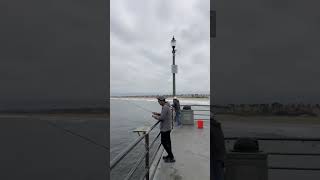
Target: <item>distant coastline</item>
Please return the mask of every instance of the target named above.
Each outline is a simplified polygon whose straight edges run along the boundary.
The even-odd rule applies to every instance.
[[[158,96],[173,97],[173,95],[172,94],[168,95],[170,94],[159,94],[155,95],[129,95],[127,96],[123,95],[115,96],[111,96],[111,98],[156,98]],[[209,98],[210,96],[210,94],[179,94],[175,96],[178,98]]]
[[[259,115],[268,116],[274,115],[279,116],[320,116],[320,105],[318,104],[301,104],[303,103],[295,104],[281,104],[277,102],[270,104],[239,104],[217,105],[213,105],[213,110],[215,114],[227,114],[231,115],[250,116],[255,116]]]

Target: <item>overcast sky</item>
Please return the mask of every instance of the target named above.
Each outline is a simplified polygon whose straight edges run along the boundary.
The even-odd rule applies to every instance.
[[[320,49],[320,13],[317,1],[257,0],[232,0],[226,1],[220,0],[216,2],[217,18],[217,36],[210,45],[215,51],[210,55],[214,58],[210,64],[209,15],[209,1],[197,0],[190,1],[182,0],[171,1],[167,0],[112,0],[110,11],[110,52],[110,86],[111,94],[122,93],[172,93],[172,76],[170,67],[172,63],[170,40],[174,34],[177,42],[176,62],[180,68],[176,77],[177,83],[177,93],[210,91],[209,65],[212,65],[211,73],[214,77],[212,85],[216,103],[261,103],[277,101],[282,102],[305,102],[320,103],[320,97]],[[9,104],[24,104],[61,101],[75,103],[91,101],[104,103],[109,92],[108,57],[106,42],[108,42],[108,18],[105,14],[105,7],[98,3],[80,1],[76,3],[72,1],[52,0],[51,3],[34,0],[17,2],[6,0],[6,6],[1,6],[0,52],[0,105],[7,108]]]
[[[212,54],[213,60],[211,72],[214,78],[212,85],[216,103],[269,103],[277,101],[283,103],[320,103],[320,14],[318,1],[258,0],[242,0],[244,1],[232,0],[227,1],[220,0],[216,1],[217,21],[217,36],[211,45],[214,49]]]
[[[105,100],[109,93],[108,61],[107,46],[106,42],[109,35],[106,25],[107,20],[106,11],[104,2],[94,2],[53,0],[45,1],[32,0],[28,1],[15,1],[5,0],[2,6],[0,6],[0,21],[2,24],[0,30],[0,108],[21,107],[29,107],[33,104],[54,103],[60,102],[78,104],[98,103],[105,104]]]
[[[169,0],[111,0],[110,38],[110,55],[110,85],[111,95],[142,93],[168,93],[172,94],[172,75],[171,71],[172,57],[170,41],[174,35],[177,42],[176,64],[178,65],[178,74],[176,74],[176,93],[195,92],[210,92],[210,38],[209,36],[210,4],[209,0],[177,0],[173,1]]]

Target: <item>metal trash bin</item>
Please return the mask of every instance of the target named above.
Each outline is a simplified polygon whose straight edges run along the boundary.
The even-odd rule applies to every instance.
[[[194,112],[191,108],[187,106],[187,108],[183,107],[183,109],[181,111],[181,121],[182,125],[194,125]]]
[[[233,152],[227,152],[227,157],[225,165],[226,169],[225,175],[227,180],[268,180],[268,173],[267,154],[259,151],[258,141],[253,139],[247,138],[241,138],[235,143]]]

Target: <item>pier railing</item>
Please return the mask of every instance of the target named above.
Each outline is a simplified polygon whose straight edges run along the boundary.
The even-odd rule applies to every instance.
[[[156,148],[156,150],[151,158],[150,157],[150,150],[155,146],[155,142],[159,139],[160,135],[160,131],[150,144],[150,134],[153,129],[159,124],[159,121],[150,127],[139,128],[133,132],[142,133],[140,137],[137,139],[124,150],[115,157],[110,163],[110,169],[111,173],[112,171],[121,161],[125,157],[143,140],[144,140],[145,149],[144,150],[137,159],[138,159],[134,165],[126,176],[124,180],[129,180],[137,170],[140,165],[143,161],[144,159],[145,163],[145,168],[142,174],[142,175],[141,179],[150,180],[152,180],[155,174],[157,167],[159,164],[161,157],[161,155],[157,160],[156,157],[161,147],[160,143]],[[152,172],[150,172],[151,166],[156,159],[156,163],[155,167]]]
[[[194,118],[194,120],[199,119],[206,121],[209,121],[210,119],[210,113],[206,114],[202,112],[210,112],[210,105],[200,105],[192,104],[190,105],[179,105],[182,107],[186,106],[190,106],[191,108],[194,112],[194,117],[200,117],[198,118]],[[195,109],[191,107],[200,107],[200,109]]]
[[[110,163],[110,171],[114,170],[117,165],[131,152],[138,146],[138,144],[144,140],[144,146],[145,146],[144,150],[137,159],[138,159],[135,164],[131,168],[128,174],[126,175],[125,180],[129,180],[137,170],[143,161],[144,159],[145,165],[145,166],[141,179],[150,180],[154,178],[156,171],[161,159],[161,155],[156,160],[156,158],[159,153],[161,145],[161,143],[157,146],[154,148],[156,149],[152,157],[150,157],[150,150],[156,145],[156,141],[158,140],[160,136],[160,132],[158,133],[151,143],[150,142],[150,134],[159,123],[159,121],[150,127],[139,128],[133,132],[138,132],[140,136],[133,142],[124,150],[115,157]],[[207,108],[207,109],[203,108],[205,109],[191,109],[195,112],[208,112],[211,110]],[[187,106],[196,107],[210,107],[210,105],[189,105]],[[209,116],[209,114],[197,113],[193,114],[196,116]],[[209,120],[209,118],[200,118],[203,120]],[[155,165],[152,169],[151,166],[155,161]],[[182,107],[188,105],[179,105]],[[162,149],[160,153],[160,154],[164,151]]]
[[[253,137],[249,137],[260,141],[284,141],[295,142],[299,141],[304,142],[319,142],[320,144],[320,138],[289,138],[285,137],[281,138],[271,138]],[[305,168],[303,167],[283,166],[269,166],[268,169],[271,170],[290,170],[313,171],[320,171],[320,168],[318,167],[309,167]],[[320,154],[320,153],[296,153],[278,152],[267,152],[265,153],[269,156],[318,156],[319,158]],[[234,141],[240,138],[238,137],[226,137],[224,138],[227,142],[232,141]]]

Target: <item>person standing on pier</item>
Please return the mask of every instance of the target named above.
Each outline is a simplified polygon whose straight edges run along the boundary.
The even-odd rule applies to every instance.
[[[213,177],[214,180],[224,180],[225,178],[224,173],[225,167],[224,163],[225,163],[226,154],[226,150],[224,138],[224,134],[222,130],[221,125],[216,119],[213,112],[211,112],[210,115],[210,129],[211,127],[210,134],[210,145],[211,157],[213,160],[211,165],[210,163],[210,167]]]
[[[178,127],[182,126],[181,125],[181,123],[180,116],[181,116],[180,111],[180,103],[178,99],[176,98],[178,97],[174,97],[173,99],[173,103],[172,107],[174,108],[175,114],[175,120]]]
[[[168,155],[163,157],[164,161],[167,162],[175,162],[175,160],[172,151],[171,140],[170,135],[172,127],[171,125],[172,123],[172,113],[170,107],[170,103],[165,100],[165,97],[161,96],[159,96],[158,98],[157,96],[158,102],[162,107],[161,113],[153,112],[151,113],[153,114],[152,117],[160,121],[160,127],[161,139],[161,143]]]

